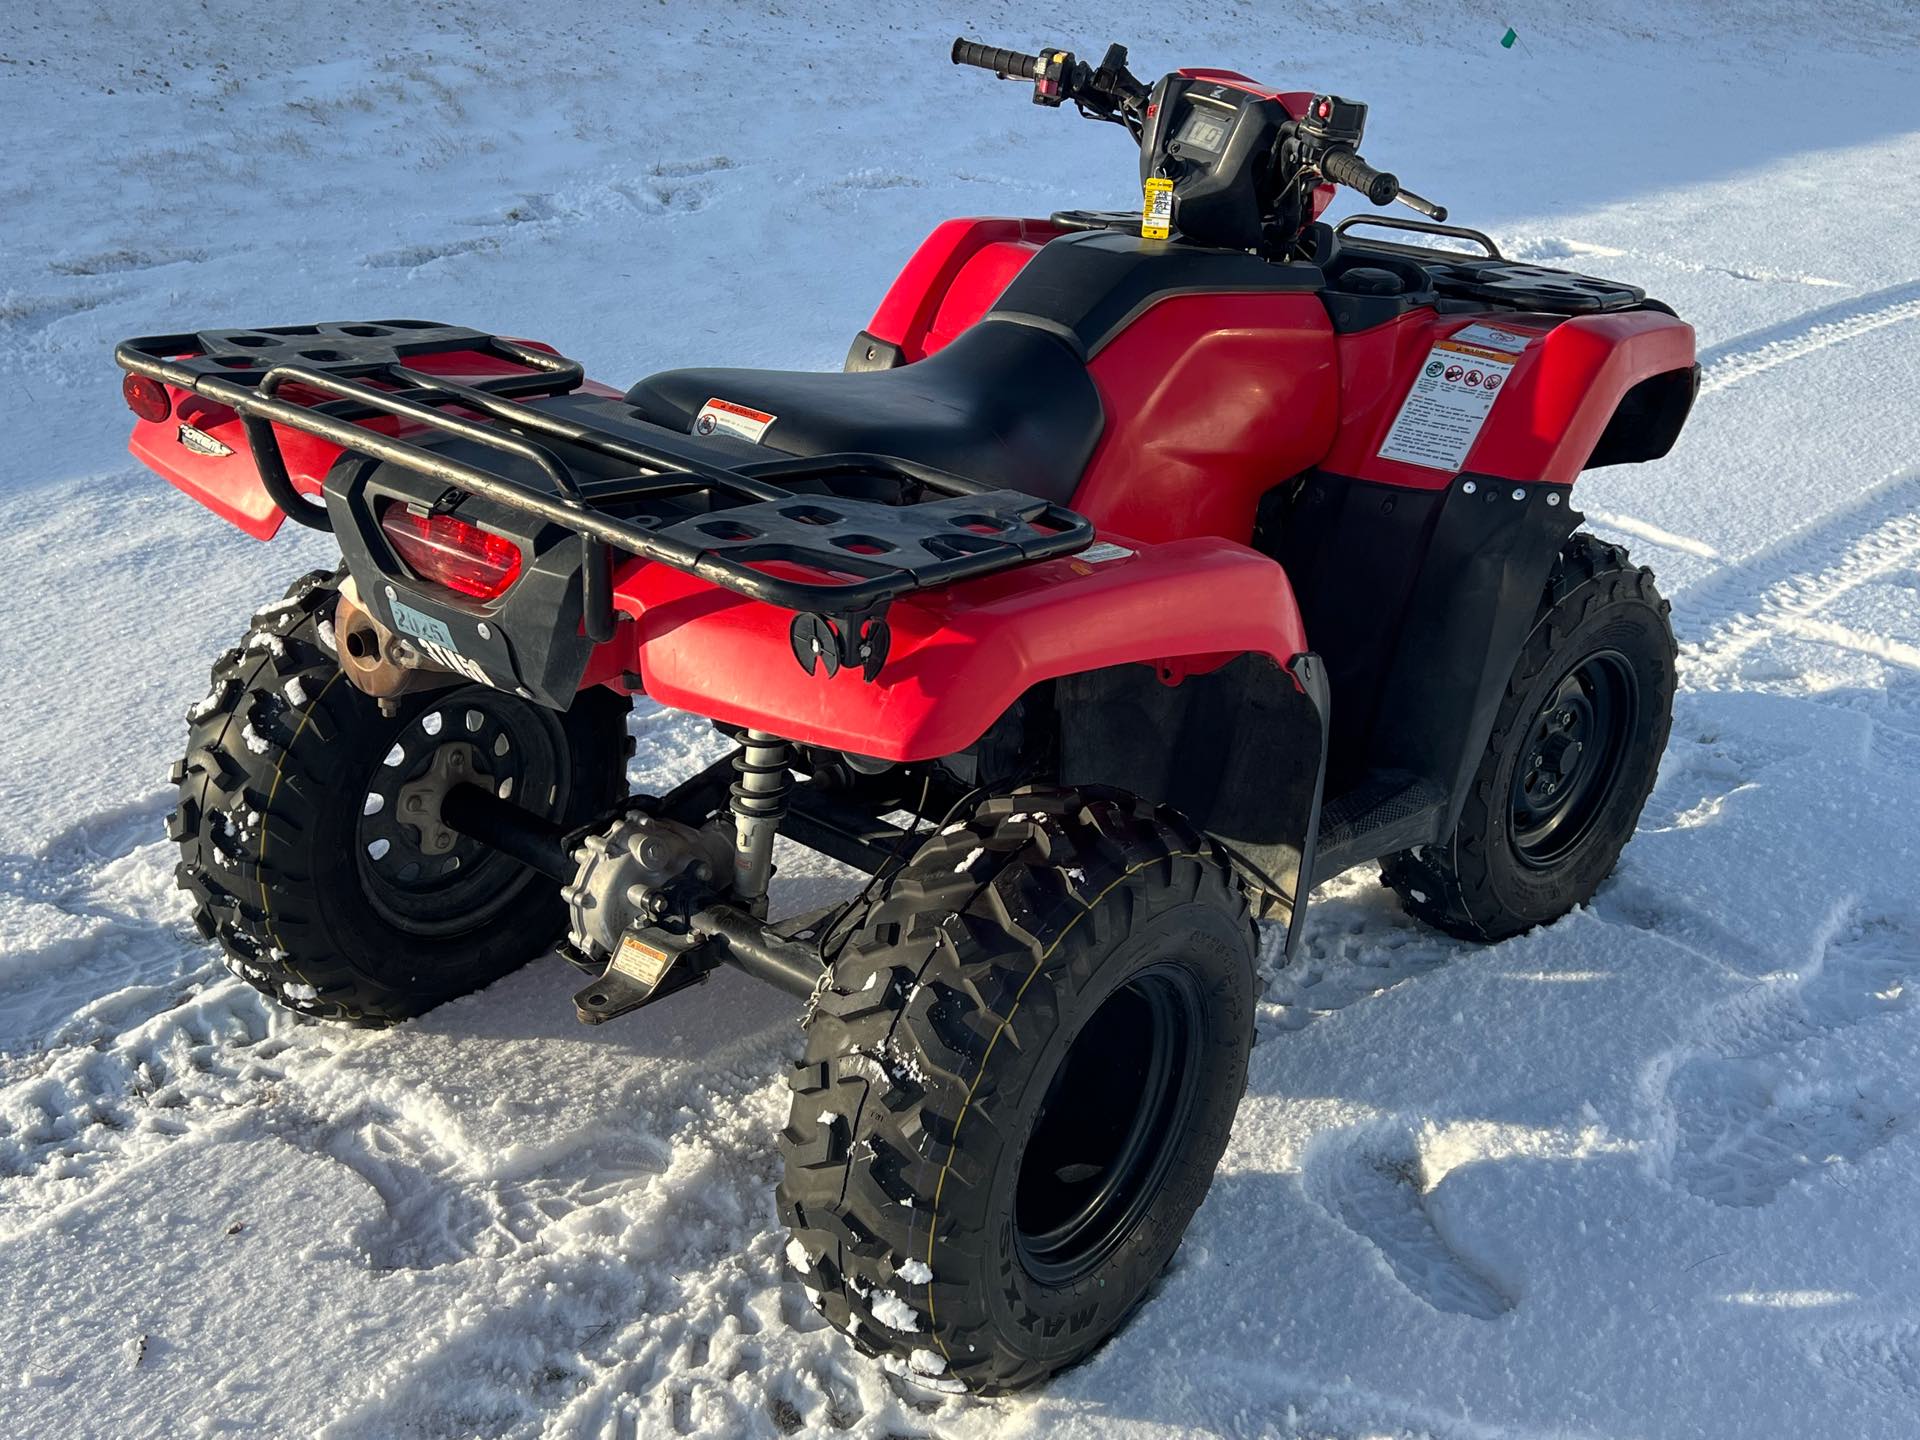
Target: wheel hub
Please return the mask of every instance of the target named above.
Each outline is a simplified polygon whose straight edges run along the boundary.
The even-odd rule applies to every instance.
[[[441,816],[446,795],[457,785],[476,781],[490,785],[494,777],[482,763],[473,745],[455,741],[435,751],[425,774],[399,788],[397,795],[399,823],[416,834],[421,853],[432,856],[451,854],[462,837],[459,832],[446,825]]]
[[[423,936],[468,928],[514,903],[532,874],[520,864],[450,827],[443,818],[446,799],[459,784],[477,784],[538,814],[553,814],[567,798],[558,723],[545,711],[474,689],[447,693],[394,732],[390,749],[374,763],[366,781],[356,839],[359,873],[367,899],[387,922]]]
[[[1631,665],[1616,651],[1590,654],[1575,665],[1548,694],[1528,729],[1526,743],[1515,766],[1511,794],[1511,839],[1517,857],[1531,868],[1545,868],[1565,858],[1585,837],[1613,789],[1632,730],[1638,690]]]
[[[1026,1270],[1045,1284],[1066,1285],[1094,1270],[1123,1243],[1162,1186],[1194,1102],[1195,1054],[1201,1042],[1200,1002],[1189,971],[1164,964],[1142,972],[1103,1003],[1077,1035],[1050,1082],[1022,1155],[1014,1202],[1014,1245]]]

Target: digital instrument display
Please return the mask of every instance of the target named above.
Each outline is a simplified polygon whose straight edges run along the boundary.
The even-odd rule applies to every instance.
[[[1228,131],[1228,119],[1209,110],[1196,106],[1190,109],[1189,115],[1175,138],[1182,144],[1206,152],[1217,154],[1223,149]]]

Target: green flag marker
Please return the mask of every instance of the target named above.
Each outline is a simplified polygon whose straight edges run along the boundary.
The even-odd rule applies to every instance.
[[[1501,48],[1511,49],[1517,39],[1517,33],[1513,28],[1508,28],[1500,41]]]

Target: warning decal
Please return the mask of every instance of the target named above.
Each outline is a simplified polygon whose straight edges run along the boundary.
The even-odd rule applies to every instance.
[[[709,436],[717,433],[759,443],[767,429],[778,418],[774,415],[716,397],[708,400],[698,413],[692,427],[692,434]]]
[[[630,933],[623,936],[613,968],[624,974],[630,975],[649,987],[657,985],[674,959],[670,953]]]
[[[1483,325],[1471,325],[1434,345],[1389,429],[1378,457],[1451,472],[1459,470],[1526,345],[1536,337]]]

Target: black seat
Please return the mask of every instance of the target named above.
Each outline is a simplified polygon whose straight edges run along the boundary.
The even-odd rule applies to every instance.
[[[1068,504],[1104,427],[1099,394],[1076,351],[1055,334],[1023,321],[989,319],[965,330],[947,346],[917,363],[889,370],[850,373],[725,369],[681,369],[649,376],[628,390],[626,400],[655,424],[688,432],[708,400],[723,399],[774,415],[762,441],[764,447],[800,457],[845,452],[891,455],[920,462],[990,485]]]

